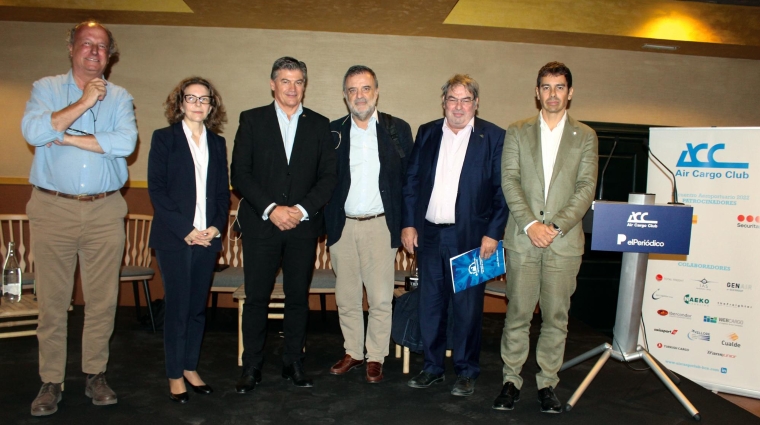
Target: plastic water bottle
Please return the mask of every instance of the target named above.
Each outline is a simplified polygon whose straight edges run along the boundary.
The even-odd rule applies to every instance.
[[[7,255],[4,263],[3,272],[3,284],[2,289],[4,302],[21,302],[22,273],[17,260],[15,250],[15,242],[9,242]]]

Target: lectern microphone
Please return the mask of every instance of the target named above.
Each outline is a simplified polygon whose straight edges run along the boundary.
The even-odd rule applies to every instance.
[[[642,144],[649,155],[652,157],[670,173],[672,177],[673,186],[672,193],[672,202],[668,202],[668,204],[675,205],[684,205],[678,201],[678,194],[677,187],[676,178],[674,174],[652,151],[649,146],[648,140],[643,140]]]

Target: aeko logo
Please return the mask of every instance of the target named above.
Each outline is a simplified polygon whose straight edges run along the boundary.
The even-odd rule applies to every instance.
[[[725,149],[725,143],[719,143],[708,148],[708,143],[702,143],[695,146],[691,143],[686,143],[686,149],[681,154],[676,166],[681,167],[706,168],[735,169],[749,169],[749,163],[731,162],[723,162],[719,161],[714,158],[716,152]],[[698,157],[702,150],[707,150],[706,161],[702,161]]]
[[[688,294],[685,294],[683,298],[685,304],[696,304],[709,305],[710,301],[710,300],[706,298],[692,297]]]

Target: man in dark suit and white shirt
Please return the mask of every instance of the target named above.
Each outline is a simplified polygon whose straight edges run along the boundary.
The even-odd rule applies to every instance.
[[[301,105],[307,81],[307,69],[304,63],[289,56],[276,60],[272,68],[270,86],[274,96],[274,103],[242,112],[232,154],[231,173],[232,186],[242,195],[238,217],[243,236],[243,246],[246,300],[243,315],[243,372],[235,388],[240,393],[252,391],[261,378],[269,301],[278,269],[282,268],[285,298],[283,367],[282,376],[300,387],[312,387],[312,381],[303,370],[304,347],[308,312],[308,291],[314,266],[317,240],[324,232],[323,207],[329,199],[336,182],[334,148],[327,118]]]
[[[325,210],[327,233],[327,244],[330,248],[331,262],[336,274],[336,300],[344,342],[345,354],[330,370],[330,374],[341,375],[364,363],[366,346],[366,382],[377,383],[383,380],[382,364],[389,351],[394,280],[395,256],[400,245],[402,188],[406,173],[406,166],[413,145],[411,129],[405,121],[377,111],[376,105],[379,93],[378,81],[374,72],[366,66],[357,65],[349,68],[344,77],[343,94],[351,114],[331,122],[331,128],[336,147],[338,183],[332,197]],[[369,312],[365,339],[362,289],[366,289]]]
[[[472,396],[480,372],[479,361],[484,293],[484,284],[454,294],[449,259],[454,256],[479,247],[481,256],[488,259],[495,251],[507,220],[508,210],[501,188],[500,164],[505,131],[494,124],[476,117],[479,100],[479,87],[476,81],[467,75],[456,74],[442,86],[442,103],[445,117],[423,125],[419,128],[409,162],[406,182],[403,189],[402,226],[402,242],[407,252],[417,250],[420,278],[419,320],[425,360],[422,373],[408,381],[408,387],[425,388],[444,380],[444,355],[447,343],[448,303],[453,303],[453,326],[452,345],[454,365],[457,379],[451,393],[457,396]]]

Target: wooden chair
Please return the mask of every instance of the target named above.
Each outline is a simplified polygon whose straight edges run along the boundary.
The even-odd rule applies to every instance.
[[[157,331],[151,304],[151,297],[148,282],[154,277],[155,271],[150,267],[152,258],[148,243],[153,217],[148,215],[128,214],[126,218],[126,238],[123,262],[120,271],[120,282],[132,282],[133,286],[136,313],[139,321],[140,317],[140,304],[138,283],[142,281],[149,316],[153,332]]]
[[[22,272],[22,290],[33,288],[35,283],[34,266],[34,256],[31,248],[32,240],[28,217],[24,214],[2,214],[0,218],[0,255],[3,262],[7,253],[8,242],[14,242],[15,246],[17,259]],[[1,303],[0,308],[0,329],[13,328],[13,331],[0,332],[0,338],[6,338],[36,335],[36,326],[32,329],[27,328],[37,324],[38,311],[36,297],[32,294],[24,294],[20,303]],[[18,330],[19,326],[28,329]]]

